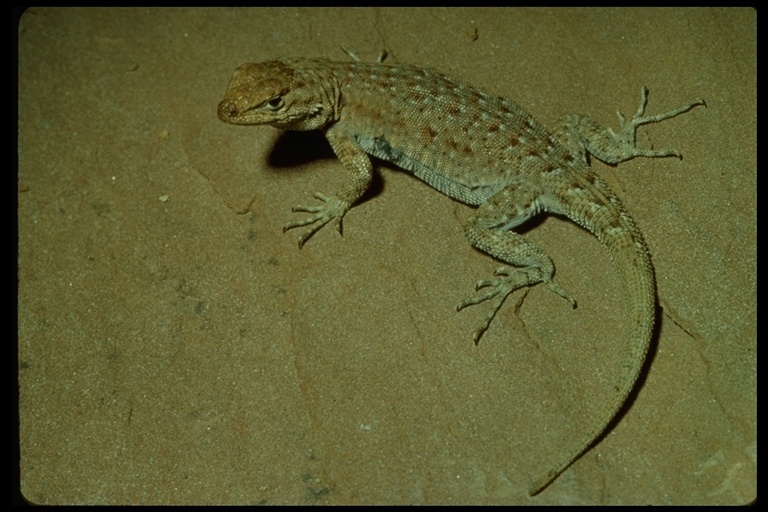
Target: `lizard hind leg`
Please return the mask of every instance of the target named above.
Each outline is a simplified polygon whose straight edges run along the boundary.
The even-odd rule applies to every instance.
[[[553,280],[554,266],[548,255],[539,247],[511,229],[521,224],[542,210],[539,204],[540,193],[535,185],[526,181],[521,180],[506,186],[478,208],[467,224],[465,229],[468,238],[473,246],[516,268],[501,267],[496,270],[492,279],[478,281],[476,291],[483,291],[480,295],[466,299],[459,303],[457,310],[492,300],[490,310],[480,327],[476,330],[473,337],[477,344],[507,297],[516,290],[540,283],[546,283],[551,290],[570,302],[572,306],[576,306],[575,300]]]
[[[586,153],[593,155],[602,161],[614,165],[638,157],[656,158],[665,157],[673,157],[682,158],[681,152],[673,149],[663,149],[659,150],[638,148],[636,144],[636,134],[638,127],[648,124],[657,123],[680,115],[698,106],[707,106],[703,100],[698,99],[675,109],[657,115],[645,115],[648,91],[646,87],[642,87],[640,93],[640,101],[637,111],[628,121],[621,112],[617,111],[620,127],[618,132],[603,126],[588,117],[576,114],[568,114],[562,119],[554,133],[555,137],[567,148],[572,155],[580,155],[586,163]]]

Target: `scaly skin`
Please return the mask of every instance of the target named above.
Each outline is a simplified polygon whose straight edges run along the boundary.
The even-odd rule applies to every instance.
[[[514,267],[497,269],[494,278],[477,283],[480,295],[461,302],[457,309],[491,300],[491,310],[473,336],[477,343],[508,295],[519,288],[544,283],[575,306],[575,302],[553,279],[554,265],[543,250],[511,230],[539,213],[561,214],[593,233],[608,251],[620,277],[628,301],[630,325],[627,354],[614,394],[601,410],[585,437],[528,488],[531,495],[538,494],[585,452],[606,429],[632,391],[645,362],[655,320],[656,294],[653,269],[643,237],[617,197],[587,164],[587,152],[608,163],[618,163],[636,157],[681,156],[674,150],[646,150],[635,147],[635,131],[639,125],[662,121],[704,104],[701,99],[661,115],[643,117],[647,91],[642,88],[640,108],[628,122],[619,113],[622,129],[616,133],[583,116],[567,115],[553,134],[511,100],[493,96],[431,70],[417,67],[301,59],[293,59],[244,64],[236,70],[218,110],[219,119],[230,124],[267,125],[286,130],[322,130],[347,174],[346,186],[331,196],[317,192],[318,206],[296,206],[293,211],[311,214],[304,219],[287,224],[284,230],[308,226],[298,242],[300,247],[324,225],[333,222],[340,233],[343,216],[368,188],[373,173],[369,155],[393,162],[446,195],[478,208],[464,228],[472,245]]]

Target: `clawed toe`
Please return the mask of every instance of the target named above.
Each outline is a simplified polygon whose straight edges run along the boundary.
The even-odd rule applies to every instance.
[[[283,228],[283,232],[299,227],[308,226],[312,225],[312,227],[300,237],[298,244],[300,249],[308,239],[330,222],[334,221],[340,234],[342,233],[342,219],[349,207],[347,203],[335,197],[330,197],[316,191],[314,197],[324,203],[318,206],[310,206],[298,205],[292,208],[292,212],[298,212],[311,213],[312,215],[304,219],[288,223]]]
[[[576,308],[576,301],[561,287],[549,278],[545,279],[540,269],[533,267],[514,269],[500,267],[494,272],[495,278],[479,281],[475,286],[476,291],[484,290],[482,294],[465,299],[458,304],[456,309],[459,311],[469,306],[491,301],[489,311],[479,328],[473,333],[473,339],[476,345],[487,329],[508,296],[516,290],[542,282],[546,283],[552,291],[570,302],[572,306]]]

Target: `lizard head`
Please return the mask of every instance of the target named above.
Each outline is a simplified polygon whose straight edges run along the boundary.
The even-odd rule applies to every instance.
[[[218,117],[226,123],[246,125],[269,125],[286,130],[312,130],[320,128],[336,118],[338,85],[329,77],[315,72],[309,73],[304,72],[289,62],[277,61],[269,61],[260,63],[246,63],[237,68],[231,79],[223,100],[218,104]]]

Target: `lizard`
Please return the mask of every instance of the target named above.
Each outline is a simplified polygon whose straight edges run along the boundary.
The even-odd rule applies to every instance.
[[[585,116],[567,113],[552,133],[512,100],[490,94],[425,67],[298,58],[244,63],[234,71],[223,99],[218,105],[218,116],[223,122],[238,125],[267,125],[284,130],[322,130],[345,173],[345,184],[333,194],[313,193],[319,204],[294,206],[292,211],[307,214],[304,218],[287,223],[282,231],[305,228],[298,241],[299,248],[320,229],[332,222],[341,235],[343,217],[371,184],[373,169],[371,155],[408,171],[453,200],[477,207],[463,227],[471,245],[505,263],[491,278],[477,282],[475,295],[458,303],[457,310],[488,301],[490,310],[473,336],[476,345],[508,296],[516,290],[542,282],[576,308],[576,301],[553,280],[554,262],[541,248],[513,230],[529,219],[543,213],[565,217],[594,234],[608,252],[624,287],[630,324],[627,353],[613,394],[585,436],[528,487],[530,496],[538,494],[595,444],[611,423],[632,392],[646,360],[655,321],[657,299],[654,271],[643,235],[616,195],[589,165],[589,154],[612,165],[637,157],[682,157],[678,151],[637,148],[636,131],[639,126],[672,118],[706,102],[699,99],[662,114],[644,116],[648,89],[642,86],[639,109],[629,121],[617,110],[621,128],[617,133]]]

